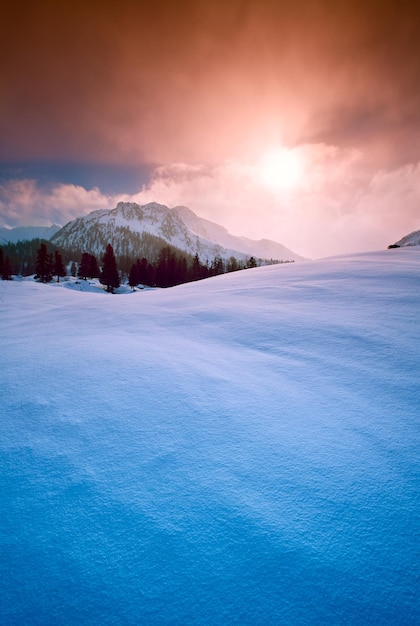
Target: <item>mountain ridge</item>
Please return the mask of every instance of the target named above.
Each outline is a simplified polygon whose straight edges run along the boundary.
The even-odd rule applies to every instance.
[[[169,208],[165,205],[153,202],[142,205],[132,202],[119,202],[114,209],[100,209],[69,222],[51,237],[51,242],[63,247],[83,247],[90,250],[92,254],[102,254],[105,240],[109,241],[116,248],[115,253],[133,256],[145,256],[141,251],[141,240],[148,236],[160,239],[163,245],[170,245],[190,255],[198,254],[202,259],[212,259],[219,256],[226,259],[233,256],[241,260],[254,256],[261,260],[292,261],[305,259],[281,244],[267,240],[254,241],[248,238],[231,235],[224,227],[198,216],[188,207],[180,206]]]

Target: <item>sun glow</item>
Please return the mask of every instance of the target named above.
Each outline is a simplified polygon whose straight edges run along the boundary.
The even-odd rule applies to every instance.
[[[303,164],[301,156],[295,150],[284,148],[282,149],[275,149],[268,152],[261,158],[257,166],[258,173],[261,183],[268,188],[274,191],[290,189],[297,187],[303,176]]]

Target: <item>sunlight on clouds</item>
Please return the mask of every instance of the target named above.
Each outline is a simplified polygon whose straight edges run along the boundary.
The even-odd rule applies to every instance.
[[[299,185],[304,175],[304,166],[302,158],[296,149],[295,150],[284,148],[277,148],[269,151],[264,154],[256,165],[257,172],[256,173],[262,184],[271,190],[276,191],[284,189],[291,189]]]
[[[250,163],[231,160],[215,167],[175,164],[157,169],[149,185],[132,198],[141,203],[152,201],[161,202],[169,206],[186,205],[203,217],[222,224],[232,233],[257,239],[266,238],[277,240],[298,253],[313,258],[336,254],[382,248],[403,234],[420,227],[418,208],[420,200],[419,165],[397,169],[392,172],[367,172],[363,166],[362,156],[358,150],[343,150],[327,144],[310,144],[295,149],[302,165],[302,174],[298,184],[291,186],[270,186],[261,183],[261,162]],[[394,211],[397,204],[400,212]]]
[[[344,150],[325,144],[311,144],[292,149],[302,164],[299,182],[293,186],[267,185],[261,182],[261,161],[230,160],[216,166],[182,163],[169,164],[156,169],[149,184],[135,194],[104,195],[98,188],[87,190],[80,186],[60,184],[46,189],[38,186],[35,180],[12,181],[0,187],[0,226],[63,224],[97,209],[113,209],[121,200],[143,204],[154,201],[172,207],[179,205],[187,206],[200,216],[222,225],[233,234],[258,239],[271,239],[279,242],[303,256],[314,258],[351,252],[381,249],[412,231],[420,228],[420,162],[389,171],[369,172],[363,165],[362,155],[354,150]]]

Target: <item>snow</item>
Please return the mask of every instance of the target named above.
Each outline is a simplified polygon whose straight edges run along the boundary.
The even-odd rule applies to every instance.
[[[0,434],[1,624],[86,624],[269,625],[419,624],[418,590],[420,349],[418,341],[420,249],[412,247],[308,262],[261,267],[172,288],[110,295],[93,284],[84,292],[66,283],[44,285],[29,281],[0,282],[1,408]]]
[[[257,241],[244,237],[240,237],[232,235],[223,227],[215,223],[198,216],[186,206],[177,206],[172,209],[179,216],[190,231],[199,237],[210,242],[215,242],[221,247],[231,251],[233,257],[237,250],[250,256],[254,256],[264,259],[291,260],[304,260],[304,257],[298,255],[279,243],[265,239]]]
[[[255,241],[229,234],[226,229],[214,223],[199,217],[186,207],[176,207],[171,209],[166,206],[153,202],[141,206],[130,202],[118,202],[116,209],[94,211],[67,224],[52,238],[53,243],[65,248],[80,247],[81,244],[97,255],[103,255],[103,244],[98,238],[98,227],[103,231],[106,239],[112,243],[116,254],[139,256],[144,255],[136,246],[134,250],[126,240],[122,241],[120,236],[116,237],[114,232],[117,227],[127,228],[133,233],[147,233],[160,238],[187,253],[194,255],[198,253],[201,259],[212,261],[216,255],[228,260],[232,255],[239,260],[247,260],[251,255],[263,259],[275,259],[280,261],[304,259],[282,245],[268,240]]]
[[[420,230],[416,230],[405,236],[394,244],[394,245],[401,246],[420,246]]]

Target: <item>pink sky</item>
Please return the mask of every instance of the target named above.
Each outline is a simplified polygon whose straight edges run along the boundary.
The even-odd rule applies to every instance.
[[[140,201],[154,200],[172,206],[183,203],[202,216],[226,226],[233,234],[275,239],[303,255],[311,257],[384,247],[420,225],[420,86],[419,15],[408,2],[307,1],[277,2],[273,0],[189,1],[59,3],[34,0],[26,6],[9,7],[2,28],[0,127],[0,163],[5,173],[0,180],[0,225],[65,222],[90,210],[114,206],[122,193],[82,185],[77,178],[45,186],[25,175],[24,163],[51,162],[89,167],[131,167],[154,164],[149,180],[139,176],[137,193],[124,194]],[[292,185],[270,186],[261,174],[261,161],[273,149],[299,158],[300,174]]]

